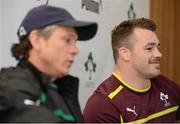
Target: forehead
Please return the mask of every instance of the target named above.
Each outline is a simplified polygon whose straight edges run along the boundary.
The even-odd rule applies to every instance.
[[[150,44],[154,43],[155,44],[159,44],[159,40],[156,34],[154,33],[156,32],[151,31],[151,30],[139,28],[135,28],[134,31],[134,33],[138,43],[142,45]]]
[[[64,38],[69,38],[75,40],[79,39],[78,38],[78,35],[75,29],[71,27],[56,26],[52,28],[51,29],[51,33],[49,35],[48,39],[51,40],[56,40]]]
[[[57,27],[55,31],[58,31],[64,33],[62,32],[67,33],[72,33],[77,34],[77,30],[76,32],[75,28],[71,27],[59,26],[55,26]]]

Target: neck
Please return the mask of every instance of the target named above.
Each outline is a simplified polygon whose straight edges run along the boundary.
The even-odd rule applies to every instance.
[[[28,61],[32,63],[35,67],[43,73],[49,76],[50,76],[50,80],[53,82],[54,81],[58,78],[58,76],[54,76],[56,75],[52,72],[54,71],[52,71],[47,68],[45,68],[49,66],[44,66],[42,62],[41,64],[40,60],[39,62],[38,59],[35,59],[31,57],[27,59],[29,60]],[[53,76],[53,74],[54,74],[54,75]]]
[[[116,67],[114,72],[127,84],[134,88],[141,90],[142,90],[146,89],[149,85],[150,83],[150,79],[147,79],[139,76],[133,73],[128,69],[127,68],[123,70],[123,69]]]

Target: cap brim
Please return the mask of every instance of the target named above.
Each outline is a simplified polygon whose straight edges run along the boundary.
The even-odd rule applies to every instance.
[[[84,41],[89,40],[95,36],[97,32],[97,23],[93,22],[76,21],[75,21],[70,21],[66,22],[62,22],[59,24],[66,26],[74,27],[76,30],[78,34],[78,40],[80,41]]]

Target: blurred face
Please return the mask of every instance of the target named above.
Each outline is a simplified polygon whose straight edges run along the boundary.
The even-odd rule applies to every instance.
[[[39,46],[37,52],[38,50],[38,56],[41,70],[54,78],[62,77],[63,76],[67,75],[72,64],[73,64],[74,58],[77,55],[78,51],[77,47],[76,46],[77,39],[78,37],[76,32],[74,28],[64,27],[57,27],[52,33],[50,37],[47,39],[46,39],[42,37],[39,38]]]
[[[132,67],[135,72],[136,73],[140,76],[144,78],[152,78],[160,74],[160,59],[162,56],[162,55],[159,50],[160,44],[158,39],[155,33],[151,31],[146,29],[136,28],[134,31],[135,36],[136,40],[133,44],[134,45],[131,51],[130,50],[130,54],[131,60],[130,58],[130,63]]]

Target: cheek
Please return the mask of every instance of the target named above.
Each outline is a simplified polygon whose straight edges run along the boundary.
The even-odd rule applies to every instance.
[[[148,64],[151,64],[152,62],[150,58],[148,61]]]
[[[133,61],[136,66],[140,66],[144,67],[149,65],[150,59],[150,58],[144,56],[138,55],[139,56],[135,56],[133,59]]]
[[[153,58],[151,57],[149,57],[148,62],[148,64],[152,64],[153,62]]]
[[[63,46],[61,44],[55,43],[53,43],[49,45],[48,48],[49,52],[53,55],[51,56],[59,56],[57,55],[62,56],[62,54],[63,54],[65,50]]]

